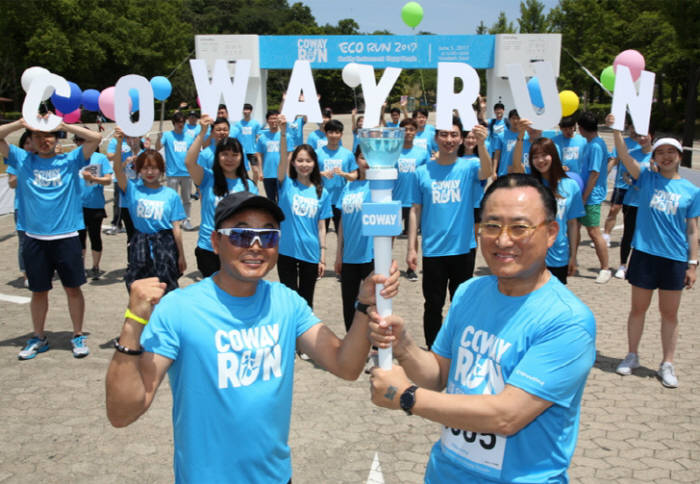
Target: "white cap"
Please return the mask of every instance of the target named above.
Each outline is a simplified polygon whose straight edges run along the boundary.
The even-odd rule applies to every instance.
[[[683,149],[679,141],[674,138],[667,137],[665,138],[660,138],[653,144],[652,149],[652,154],[659,147],[665,145],[669,145],[677,149],[682,155]]]

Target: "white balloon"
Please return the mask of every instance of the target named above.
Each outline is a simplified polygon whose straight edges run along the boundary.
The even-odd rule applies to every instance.
[[[31,84],[34,79],[38,76],[51,73],[47,69],[38,66],[34,66],[26,69],[23,73],[21,77],[21,84],[24,91],[28,92]]]
[[[342,73],[342,79],[344,83],[348,86],[352,88],[359,86],[361,82],[358,64],[354,63],[349,63],[344,66]]]

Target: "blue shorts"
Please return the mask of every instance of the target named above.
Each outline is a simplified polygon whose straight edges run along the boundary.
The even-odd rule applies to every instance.
[[[655,290],[653,289],[670,290],[682,290],[684,287],[685,276],[688,266],[686,261],[679,261],[653,255],[633,249],[626,275],[626,279],[633,285],[644,289]]]
[[[52,279],[55,271],[57,272],[64,287],[74,288],[80,286],[86,282],[85,272],[83,264],[81,243],[78,236],[55,240],[45,241],[26,236],[23,248],[23,256],[30,290],[34,292],[43,292],[52,289]]]

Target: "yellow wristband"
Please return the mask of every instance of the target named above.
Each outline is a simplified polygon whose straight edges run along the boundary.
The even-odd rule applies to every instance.
[[[127,308],[125,312],[124,317],[126,319],[130,319],[139,323],[145,326],[146,325],[148,324],[148,320],[147,320],[136,315],[128,308]]]

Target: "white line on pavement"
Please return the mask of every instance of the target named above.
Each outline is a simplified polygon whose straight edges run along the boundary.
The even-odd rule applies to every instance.
[[[19,296],[15,296],[3,294],[0,293],[0,300],[14,303],[19,304],[24,304],[29,303],[31,299],[27,297]]]

